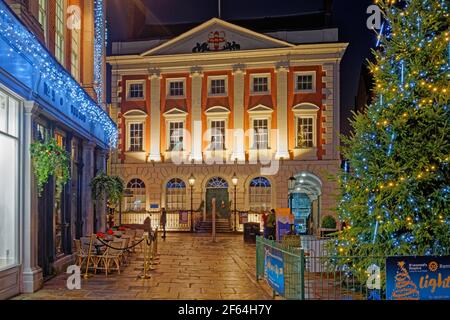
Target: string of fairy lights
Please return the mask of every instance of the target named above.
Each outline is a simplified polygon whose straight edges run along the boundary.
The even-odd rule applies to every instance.
[[[94,89],[97,95],[98,103],[103,104],[104,95],[104,62],[106,43],[106,30],[105,25],[106,25],[104,13],[104,4],[103,0],[94,0],[94,24],[95,28],[94,35]]]
[[[0,36],[10,47],[11,54],[6,55],[10,57],[13,52],[22,56],[31,64],[34,69],[49,86],[59,95],[69,97],[78,108],[80,113],[84,115],[92,124],[103,127],[106,137],[112,147],[117,146],[117,128],[115,124],[104,110],[96,103],[92,99],[73,77],[63,68],[40,42],[35,35],[28,31],[17,19],[6,6],[3,1],[0,1]],[[98,57],[95,63],[95,71],[97,84],[98,96],[103,96],[103,72],[102,68],[103,62]],[[98,48],[105,45],[103,41],[100,45],[100,40],[95,45],[95,50],[99,55],[104,53],[103,49]],[[103,25],[104,20],[99,20],[94,23],[99,24]],[[97,19],[101,16],[104,17],[103,12],[100,12]],[[96,4],[102,3],[102,0],[96,0]],[[105,39],[104,34],[101,39]],[[105,31],[102,26],[101,30]]]
[[[374,218],[371,226],[373,233],[371,237],[363,234],[347,239],[335,240],[341,254],[355,242],[357,237],[360,243],[375,244],[381,225],[391,226],[401,223],[411,229],[422,221],[419,206],[423,205],[433,213],[433,199],[418,199],[412,195],[408,197],[406,203],[389,209],[386,205],[375,205],[376,199],[411,183],[432,178],[442,180],[442,172],[449,169],[450,154],[428,164],[418,165],[416,173],[408,174],[401,173],[396,177],[387,175],[375,178],[370,177],[368,160],[364,153],[371,154],[375,149],[379,150],[384,148],[388,159],[395,155],[395,144],[398,134],[395,130],[394,120],[397,124],[399,120],[387,117],[402,101],[412,101],[410,110],[402,114],[399,121],[407,121],[413,113],[424,108],[440,107],[448,111],[450,70],[450,49],[449,30],[421,33],[421,29],[426,22],[406,5],[400,9],[394,5],[397,1],[389,0],[390,14],[395,17],[400,17],[404,29],[401,34],[392,29],[389,18],[384,21],[377,38],[378,62],[371,70],[377,82],[375,83],[377,96],[373,105],[369,107],[368,114],[374,129],[372,133],[365,132],[360,138],[366,142],[365,150],[356,155],[358,159],[351,169],[346,165],[341,181],[345,191],[341,199],[341,204],[349,203],[352,199],[351,191],[358,190],[367,194],[367,208],[369,216]],[[447,47],[447,58],[426,63],[430,67],[425,70],[416,70],[414,65],[408,65],[408,52],[414,51],[418,53],[439,46]],[[406,245],[410,246],[413,250],[417,249],[414,243],[416,237],[410,232],[399,234],[392,232],[389,236],[392,244],[396,248]],[[448,19],[449,15],[448,3],[444,1],[432,6],[429,1],[424,0],[421,5],[431,14],[438,14]],[[409,45],[404,51],[391,56],[381,47],[392,41],[403,41]],[[434,218],[438,223],[450,225],[450,221],[442,213],[434,212]],[[444,186],[439,190],[440,196],[447,200],[450,195],[450,186]],[[386,144],[380,142],[377,131],[385,129],[388,140]],[[362,186],[362,176],[371,183],[371,187]],[[349,217],[350,213],[342,208],[343,215]],[[349,230],[353,227],[351,223],[345,228]],[[431,247],[426,254],[433,253]],[[405,215],[405,209],[411,213]]]

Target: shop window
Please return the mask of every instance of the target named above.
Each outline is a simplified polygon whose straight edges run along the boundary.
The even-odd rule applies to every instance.
[[[19,115],[19,102],[15,99],[0,91],[0,174],[1,178],[0,191],[0,270],[16,265],[18,261],[18,226],[19,208],[18,204],[19,194],[19,141],[18,137]]]

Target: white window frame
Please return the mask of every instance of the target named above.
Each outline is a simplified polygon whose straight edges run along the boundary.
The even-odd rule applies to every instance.
[[[126,94],[127,100],[132,101],[142,101],[146,99],[146,80],[127,80],[126,83]],[[143,88],[143,94],[142,98],[132,97],[130,96],[131,90],[131,85],[133,85],[134,84],[141,84]]]
[[[166,148],[167,148],[166,152],[179,152],[181,151],[170,150],[170,123],[178,122],[182,122],[184,131],[183,132],[183,152],[187,150],[188,150],[188,142],[186,138],[186,134],[187,116],[188,115],[185,111],[175,108],[163,114],[164,117],[166,122]]]
[[[146,113],[140,110],[131,110],[124,114],[125,122],[126,134],[125,153],[146,153],[146,120],[148,116]],[[131,144],[131,140],[130,131],[131,124],[143,124],[142,135],[143,133],[142,142],[142,151],[130,151]]]
[[[317,124],[318,118],[319,107],[309,103],[305,103],[294,107],[293,110],[294,114],[295,128],[295,150],[303,150],[316,149],[317,147],[318,132],[318,128]],[[313,118],[313,148],[298,148],[298,132],[299,128],[298,121],[299,118]]]
[[[47,43],[48,39],[48,0],[39,0],[38,7],[38,20],[43,30],[45,42]]]
[[[56,0],[55,5],[55,58],[59,61],[61,65],[65,66],[65,56],[66,34],[66,0]],[[61,42],[61,49],[59,46],[59,39]],[[59,17],[59,14],[62,14],[62,17]]]
[[[166,97],[169,99],[185,99],[186,97],[186,89],[187,91],[186,84],[186,78],[168,78],[166,81],[166,90],[167,92]],[[183,95],[175,96],[171,95],[170,84],[176,82],[182,82],[183,84]]]
[[[251,134],[249,136],[249,146],[250,150],[271,150],[271,140],[272,136],[271,135],[272,115],[274,111],[270,108],[262,105],[258,105],[248,111],[249,115],[249,118]],[[254,134],[255,136],[254,127],[254,120],[268,120],[268,144],[267,149],[256,149],[254,145]]]
[[[256,74],[251,74],[250,79],[250,91],[251,95],[267,95],[271,94],[271,74],[269,73],[254,73]],[[267,89],[267,91],[262,92],[254,91],[254,79],[256,78],[267,78],[268,82]]]
[[[209,76],[208,79],[208,96],[215,97],[219,97],[228,96],[228,76]],[[216,93],[218,94],[212,93],[212,81],[214,80],[224,80],[225,84],[225,92],[223,93]]]
[[[210,108],[206,113],[207,118],[207,128],[208,136],[207,134],[208,144],[209,147],[207,151],[227,151],[229,144],[229,136],[228,131],[229,119],[230,111],[223,107],[218,106]],[[215,150],[211,149],[211,145],[212,145],[211,141],[212,137],[211,135],[212,131],[212,121],[225,121],[225,131],[224,136],[225,134],[224,149],[222,150]]]
[[[295,72],[294,75],[294,92],[297,93],[316,93],[317,91],[316,83],[317,81],[316,75],[317,76],[315,71],[302,71],[300,72]],[[312,89],[310,90],[299,90],[297,85],[298,83],[298,77],[300,76],[312,76]]]

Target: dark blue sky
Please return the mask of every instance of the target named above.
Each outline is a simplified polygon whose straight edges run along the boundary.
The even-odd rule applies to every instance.
[[[347,118],[350,117],[358,85],[361,63],[370,56],[370,50],[375,44],[375,35],[366,26],[367,15],[366,10],[368,6],[372,4],[372,0],[333,0],[333,24],[339,28],[340,41],[351,43],[342,62],[341,91],[341,125],[343,134],[349,130]],[[323,1],[319,0],[222,0],[222,19],[226,20],[284,15],[289,15],[318,10],[322,9]],[[150,11],[149,22],[153,24],[161,23],[202,22],[217,16],[218,9],[217,0],[142,0]],[[122,33],[124,29],[121,25],[123,18],[117,10],[109,11],[111,39],[123,39]],[[138,0],[120,0],[124,1],[140,1]],[[114,0],[117,8],[117,0]]]

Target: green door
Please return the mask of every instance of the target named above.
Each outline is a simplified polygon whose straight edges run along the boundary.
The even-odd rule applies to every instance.
[[[228,189],[207,189],[206,196],[206,206],[207,220],[211,219],[212,215],[212,199],[216,197],[216,217],[226,219],[230,218],[229,197]]]

